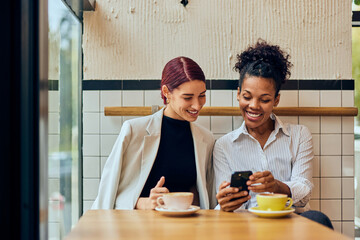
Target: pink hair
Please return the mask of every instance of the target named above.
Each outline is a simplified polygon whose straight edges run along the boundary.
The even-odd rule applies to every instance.
[[[162,73],[161,88],[162,89],[162,85],[166,85],[170,92],[171,92],[183,83],[194,80],[200,80],[206,82],[204,73],[200,67],[196,62],[191,59],[186,57],[180,56],[169,61],[165,66]],[[161,91],[161,96],[164,100],[164,104],[166,104],[166,98]]]

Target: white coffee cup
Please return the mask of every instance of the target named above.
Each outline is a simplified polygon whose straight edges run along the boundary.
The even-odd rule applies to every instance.
[[[166,193],[161,197],[157,198],[157,202],[158,206],[171,210],[184,210],[189,209],[190,206],[193,201],[193,193],[189,192],[173,192],[171,193]],[[161,203],[163,202],[164,204]]]

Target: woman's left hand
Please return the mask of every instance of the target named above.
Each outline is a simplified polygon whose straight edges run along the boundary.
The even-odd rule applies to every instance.
[[[267,192],[282,193],[287,194],[290,198],[292,194],[289,187],[284,183],[278,180],[276,180],[270,171],[264,171],[262,172],[256,172],[249,177],[249,181],[247,181],[248,189],[254,192]],[[257,184],[253,186],[250,186],[254,184]]]
[[[277,185],[277,180],[275,179],[270,171],[264,171],[262,172],[256,172],[249,177],[249,181],[247,183],[249,191],[250,190],[254,192],[278,192]],[[258,184],[254,186],[250,186],[254,184]]]

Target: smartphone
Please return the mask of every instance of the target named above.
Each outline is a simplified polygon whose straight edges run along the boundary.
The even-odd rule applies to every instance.
[[[230,187],[235,187],[239,188],[240,191],[249,191],[246,183],[249,179],[249,177],[253,174],[252,171],[237,171],[232,174],[231,179]]]

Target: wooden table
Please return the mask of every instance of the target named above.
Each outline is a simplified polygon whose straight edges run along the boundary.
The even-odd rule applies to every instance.
[[[339,240],[348,238],[315,222],[309,220],[294,213],[283,218],[271,219],[258,217],[246,211],[238,213],[231,213],[215,210],[200,210],[195,215],[184,217],[170,217],[162,215],[161,213],[153,210],[88,210],[81,218],[78,223],[72,231],[65,239],[70,240],[87,239],[85,240],[100,239],[106,240],[113,239],[138,239],[175,240],[202,239],[207,240],[212,239],[216,240],[233,239],[324,239],[335,239]]]

